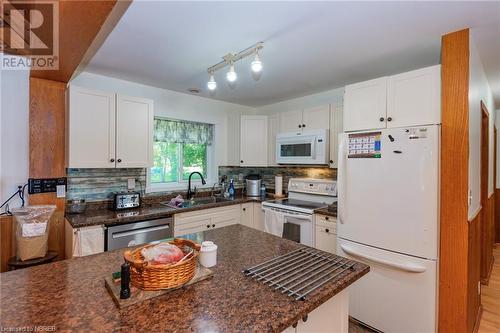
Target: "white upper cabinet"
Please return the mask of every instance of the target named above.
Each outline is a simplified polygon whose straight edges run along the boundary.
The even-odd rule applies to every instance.
[[[119,95],[117,95],[116,132],[116,166],[122,168],[139,168],[151,166],[153,142],[152,144],[153,122],[154,115],[153,110],[153,101],[148,99]]]
[[[385,128],[387,89],[387,77],[377,79],[346,86],[344,97],[344,131],[350,131]]]
[[[321,129],[329,129],[330,115],[330,104],[294,111],[291,111],[280,113],[280,133],[294,132],[298,132]]]
[[[302,128],[303,118],[302,119],[303,114],[303,110],[297,110],[293,111],[289,111],[281,113],[280,114],[280,133],[295,132],[300,132]]]
[[[440,66],[438,65],[393,76],[389,78],[388,86],[387,113],[387,127],[400,127],[420,125],[438,124],[441,123],[440,114]]]
[[[280,131],[280,114],[274,114],[269,116],[268,117],[268,166],[274,166],[278,165],[276,162],[276,136]]]
[[[71,86],[69,98],[68,159],[68,168],[104,168],[127,167],[149,167],[152,162],[152,142],[154,113],[152,100],[118,95],[99,91],[94,91]]]
[[[68,167],[73,168],[104,168],[115,167],[115,118],[116,114],[115,101],[115,94],[71,87],[69,95],[70,101],[69,108],[68,155]]]
[[[241,120],[240,156],[240,166],[267,166],[268,154],[268,120],[267,116],[258,116],[260,115],[250,116],[242,115]]]
[[[330,151],[330,157],[329,164],[330,168],[338,168],[338,154],[339,138],[339,134],[343,132],[343,105],[332,105],[330,115],[330,143],[329,147]]]
[[[312,130],[323,129],[328,129],[330,121],[330,104],[327,104],[316,107],[304,109],[303,112],[302,129],[306,131]]]
[[[440,99],[440,65],[438,65],[391,76],[346,86],[344,98],[344,131],[352,131],[436,124],[441,123]]]

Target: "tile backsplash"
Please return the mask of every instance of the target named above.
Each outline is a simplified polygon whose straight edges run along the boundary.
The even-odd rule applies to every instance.
[[[79,169],[77,168],[67,169],[67,199],[81,198],[90,201],[102,201],[112,199],[115,192],[127,191],[127,179],[132,178],[137,179],[135,190],[144,193],[146,184],[146,168],[97,168],[89,169],[85,168]],[[331,169],[327,167],[318,167],[310,166],[306,167],[298,166],[276,167],[250,167],[228,166],[219,166],[219,177],[225,175],[229,178],[234,178],[236,187],[242,187],[244,184],[244,178],[250,174],[260,174],[264,183],[268,189],[274,190],[274,176],[277,174],[283,174],[283,192],[285,192],[289,179],[295,177],[305,178],[332,179],[336,179],[337,174],[336,169]],[[151,193],[146,196],[156,196],[162,193]]]
[[[290,178],[305,178],[328,179],[337,179],[337,170],[327,167],[305,166],[288,166],[266,167],[251,167],[229,166],[219,166],[219,178],[225,174],[228,178],[228,179],[233,178],[237,186],[243,186],[245,176],[252,174],[260,174],[267,189],[275,189],[275,175],[282,174],[283,178],[283,192],[287,192],[287,186]]]
[[[127,190],[127,179],[132,178],[137,179],[135,190],[141,192],[141,183],[144,190],[146,183],[146,168],[98,168],[88,169],[67,169],[67,199],[80,198],[89,201],[99,201],[113,199],[113,193]]]

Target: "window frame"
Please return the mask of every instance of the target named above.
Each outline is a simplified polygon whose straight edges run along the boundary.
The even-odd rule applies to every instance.
[[[187,190],[188,180],[183,180],[182,174],[183,162],[183,150],[181,145],[178,146],[179,162],[179,166],[177,172],[178,182],[156,183],[151,182],[151,170],[152,166],[146,167],[146,193],[163,192],[178,190]],[[204,175],[206,183],[204,186],[202,183],[200,178],[193,178],[191,182],[192,189],[195,185],[198,188],[211,188],[217,177],[215,173],[217,166],[215,162],[215,150],[216,128],[216,124],[206,123],[214,126],[214,141],[211,145],[207,145],[206,154],[207,152],[206,161],[206,175]],[[189,120],[178,119],[178,121],[184,121],[189,122]]]

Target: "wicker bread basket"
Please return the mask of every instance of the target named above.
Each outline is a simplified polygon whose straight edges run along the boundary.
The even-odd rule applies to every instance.
[[[193,249],[193,254],[181,262],[170,264],[151,264],[145,261],[141,253],[141,249],[151,247],[158,244],[151,244],[132,250],[125,251],[124,258],[130,265],[131,284],[140,289],[150,291],[175,288],[182,286],[193,278],[195,273],[197,259],[200,249],[200,245],[189,240],[177,238],[168,243],[178,246],[181,250],[187,247]],[[186,255],[188,253],[183,250]]]

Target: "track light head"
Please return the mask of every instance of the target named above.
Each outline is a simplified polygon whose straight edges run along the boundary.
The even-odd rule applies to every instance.
[[[212,74],[211,72],[209,79],[208,84],[207,82],[207,87],[211,92],[216,90],[215,89],[217,88],[217,84],[214,78],[213,72]]]

